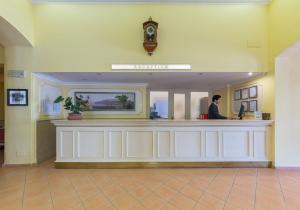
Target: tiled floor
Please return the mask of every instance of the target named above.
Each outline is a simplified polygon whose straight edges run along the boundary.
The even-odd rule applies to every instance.
[[[198,210],[300,210],[300,171],[281,171],[270,169],[162,169],[108,170],[58,170],[53,168],[53,164],[49,162],[37,167],[10,167],[0,169],[0,209],[7,210],[81,210],[100,210],[119,209],[142,210],[146,209],[155,210],[191,209]]]

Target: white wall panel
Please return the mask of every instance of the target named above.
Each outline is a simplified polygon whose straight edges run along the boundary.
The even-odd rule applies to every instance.
[[[163,158],[170,157],[170,150],[171,146],[170,137],[170,132],[168,131],[158,131],[158,156],[159,158]]]
[[[231,157],[240,158],[244,158],[249,156],[249,136],[247,131],[227,131],[223,132],[223,153],[224,157]]]
[[[218,131],[207,131],[205,135],[205,139],[206,157],[214,158],[218,157],[219,153],[219,140]]]
[[[153,156],[153,132],[151,131],[128,131],[127,134],[127,157],[130,158],[152,158]]]
[[[78,157],[81,158],[103,158],[104,156],[104,132],[96,131],[79,131],[78,134]]]
[[[197,131],[178,131],[176,132],[175,133],[175,156],[185,158],[192,157],[196,158],[197,157],[199,158],[201,155],[201,132]]]
[[[112,158],[121,158],[122,156],[122,131],[112,131],[110,132],[109,133],[109,157]]]
[[[74,146],[73,131],[61,131],[60,134],[59,144],[60,148],[60,157],[61,159],[65,159],[74,158]]]
[[[254,131],[253,137],[254,141],[254,157],[261,158],[265,158],[267,155],[266,132],[264,131]]]
[[[270,128],[262,126],[248,126],[242,127],[230,126],[205,126],[201,127],[191,126],[173,126],[159,127],[151,126],[147,127],[141,126],[126,127],[114,126],[106,127],[61,127],[57,128],[57,161],[64,162],[135,162],[159,162],[204,161],[263,161],[270,160],[269,152],[270,148]]]

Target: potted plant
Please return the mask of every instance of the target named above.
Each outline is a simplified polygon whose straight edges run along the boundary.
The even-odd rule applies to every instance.
[[[64,101],[64,108],[69,111],[70,111],[68,115],[68,119],[71,120],[81,120],[82,118],[82,117],[81,113],[86,109],[88,105],[88,101],[77,97],[73,103],[72,97],[69,97],[65,98],[61,96],[58,96],[54,102],[55,103],[59,103]]]

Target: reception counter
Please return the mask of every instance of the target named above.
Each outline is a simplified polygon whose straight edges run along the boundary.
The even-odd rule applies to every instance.
[[[82,120],[78,121],[60,120],[53,120],[52,122],[56,127],[56,162],[55,164],[57,168],[121,168],[144,167],[269,167],[271,163],[270,151],[271,139],[270,132],[273,121],[239,120],[132,120],[134,119],[122,120]]]

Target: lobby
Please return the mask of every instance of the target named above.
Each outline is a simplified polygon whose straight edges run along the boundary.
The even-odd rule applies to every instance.
[[[0,163],[0,209],[64,209],[202,209],[206,210],[225,209],[298,210],[300,206],[298,197],[300,186],[300,157],[298,96],[299,84],[300,30],[297,26],[299,21],[300,2],[296,0],[245,0],[141,1],[101,0],[97,1],[71,0],[0,0]],[[222,96],[218,109],[220,114],[229,118],[221,120],[208,120],[208,109],[214,95]],[[74,103],[85,103],[84,108],[69,107],[79,120],[71,120],[65,102],[54,103],[59,96],[63,98],[72,97]],[[241,112],[243,120],[238,119]]]

